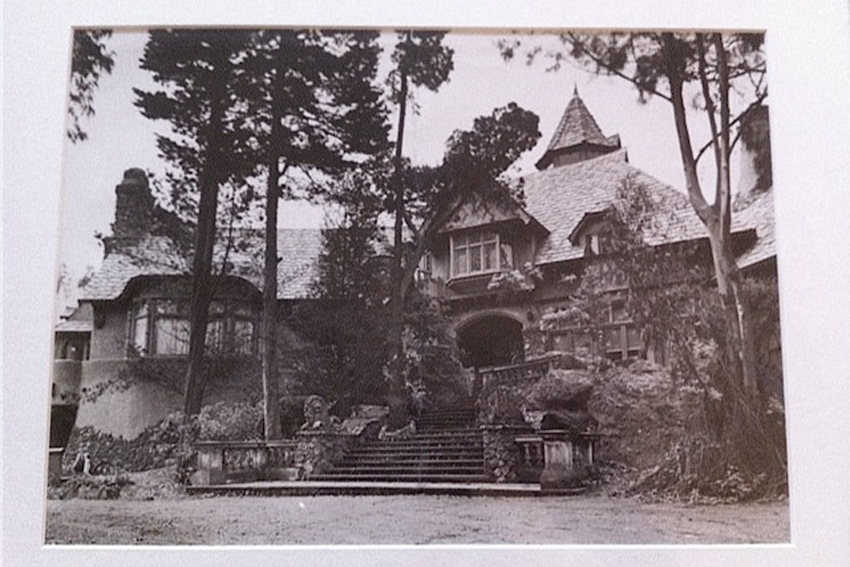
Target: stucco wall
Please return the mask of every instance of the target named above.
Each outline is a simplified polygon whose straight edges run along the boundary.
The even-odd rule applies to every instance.
[[[187,362],[184,358],[163,358],[159,359],[127,359],[93,360],[82,363],[81,400],[76,422],[77,427],[91,426],[102,432],[130,439],[134,438],[146,428],[155,424],[171,413],[182,410],[183,404],[182,386]],[[260,399],[261,387],[258,364],[252,360],[218,362],[208,376],[209,380],[204,398],[204,404],[211,404],[221,401],[243,401],[254,403]]]
[[[82,373],[82,362],[74,360],[54,360],[52,380],[53,385],[52,390],[52,403],[57,404],[65,404],[74,402],[79,394],[80,390]]]
[[[117,359],[124,358],[126,354],[126,349],[125,345],[127,332],[127,308],[123,306],[97,306],[95,321],[102,317],[102,325],[95,324],[92,332],[90,358],[94,360],[99,359]]]
[[[92,426],[105,433],[130,439],[134,438],[144,429],[160,420],[170,413],[182,408],[181,397],[178,391],[152,382],[123,382],[124,373],[128,368],[128,361],[120,358],[110,360],[93,360],[83,363],[83,370],[81,388],[82,396],[76,422],[77,427]]]

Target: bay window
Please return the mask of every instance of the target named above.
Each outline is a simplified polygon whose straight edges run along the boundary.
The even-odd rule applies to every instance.
[[[144,299],[135,301],[131,309],[128,343],[135,354],[142,356],[182,356],[188,354],[190,333],[189,304],[188,300],[156,299]],[[251,355],[255,349],[255,316],[250,307],[239,302],[231,301],[213,301],[210,307],[205,344],[208,355]]]
[[[496,272],[513,267],[512,250],[510,244],[501,242],[499,234],[492,231],[482,231],[451,236],[450,248],[451,258],[451,276],[455,277]]]

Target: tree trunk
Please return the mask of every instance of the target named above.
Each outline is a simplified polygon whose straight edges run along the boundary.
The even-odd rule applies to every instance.
[[[715,153],[718,160],[718,178],[714,205],[709,205],[704,197],[700,184],[688,127],[683,96],[683,62],[673,34],[665,33],[664,38],[667,76],[670,84],[672,104],[689,199],[696,213],[707,229],[713,258],[717,288],[722,300],[729,338],[727,351],[730,372],[746,394],[753,396],[757,394],[754,347],[749,321],[750,317],[741,290],[741,279],[731,244],[731,201],[729,171],[729,160],[728,69],[722,56],[720,61],[725,63],[717,68],[721,84],[721,139],[714,138],[714,144],[720,144]],[[721,52],[723,44],[716,44]]]
[[[277,239],[277,218],[279,183],[278,154],[274,151],[269,163],[266,210],[263,302],[261,331],[262,359],[262,373],[264,404],[264,435],[266,440],[280,439],[281,435],[281,427],[279,413],[280,403],[277,370],[277,346],[276,342],[277,308],[277,268],[278,262]]]
[[[192,271],[192,293],[190,305],[190,338],[184,402],[184,412],[187,417],[200,414],[205,386],[205,369],[204,364],[206,331],[209,317],[209,308],[212,297],[212,258],[215,239],[215,226],[219,180],[215,163],[209,163],[202,174],[198,221],[195,239],[195,252]]]
[[[401,76],[399,119],[394,158],[395,164],[393,176],[394,207],[395,211],[394,228],[394,235],[390,332],[390,369],[391,389],[402,387],[401,380],[404,353],[402,344],[403,322],[403,300],[404,296],[403,287],[403,228],[405,209],[404,197],[403,158],[403,146],[408,90],[408,79],[406,72],[402,69]]]

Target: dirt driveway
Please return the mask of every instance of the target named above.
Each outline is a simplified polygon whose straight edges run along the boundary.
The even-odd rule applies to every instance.
[[[703,506],[641,503],[635,500],[596,496],[527,498],[436,496],[409,496],[222,497],[145,501],[48,500],[46,544],[61,544],[228,545],[341,544],[687,544],[782,543],[790,541],[789,512],[787,503]]]

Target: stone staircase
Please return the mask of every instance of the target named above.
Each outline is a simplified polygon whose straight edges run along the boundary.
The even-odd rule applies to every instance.
[[[432,410],[423,413],[417,421],[416,433],[408,438],[364,443],[347,453],[342,462],[323,474],[315,475],[310,480],[329,481],[479,483],[490,480],[484,471],[482,436],[476,425],[476,413],[473,407]]]

